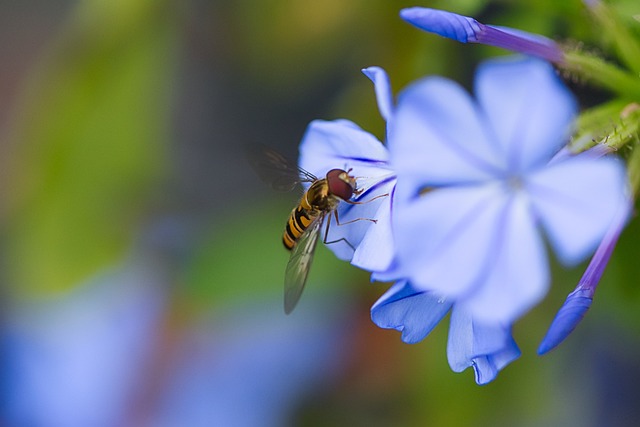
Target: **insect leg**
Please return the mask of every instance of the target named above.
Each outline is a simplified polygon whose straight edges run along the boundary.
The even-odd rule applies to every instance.
[[[385,194],[378,195],[368,200],[364,201],[358,201],[344,200],[346,203],[355,205],[360,204],[364,204],[369,203],[378,199],[389,196],[389,193],[385,193]]]
[[[368,218],[357,218],[346,222],[340,223],[338,214],[338,210],[337,209],[333,211],[335,216],[337,225],[340,226],[350,224],[355,222],[364,220],[373,222],[375,224],[379,220]],[[357,203],[360,204],[362,203]]]
[[[323,243],[327,244],[331,244],[343,241],[353,250],[355,251],[355,247],[345,238],[344,237],[336,240],[330,241],[326,240],[328,239],[329,227],[331,220],[331,215],[328,216],[327,224],[325,230],[325,234],[324,238]],[[338,214],[337,210],[333,211],[336,221],[337,225],[342,225],[347,224],[352,222],[352,221],[342,224],[339,223]]]

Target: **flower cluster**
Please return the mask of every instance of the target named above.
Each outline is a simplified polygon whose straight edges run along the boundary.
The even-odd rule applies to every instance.
[[[631,211],[631,194],[624,162],[608,154],[611,147],[577,150],[568,143],[576,131],[577,103],[550,63],[563,64],[569,57],[554,41],[514,30],[484,25],[471,18],[426,8],[403,9],[401,17],[419,28],[464,42],[485,43],[532,55],[487,61],[476,71],[474,97],[453,81],[435,76],[423,78],[405,88],[394,102],[388,76],[379,66],[362,70],[373,81],[379,109],[387,125],[385,144],[347,120],[312,122],[300,146],[300,167],[320,175],[333,167],[351,167],[363,190],[358,200],[389,194],[371,203],[340,206],[340,219],[375,218],[378,222],[359,221],[344,227],[332,227],[330,240],[346,239],[350,245],[329,245],[337,256],[371,272],[374,280],[395,283],[371,308],[371,319],[380,327],[400,330],[405,343],[419,342],[451,311],[447,354],[451,368],[457,372],[473,366],[477,384],[491,382],[502,368],[521,354],[511,334],[511,326],[546,295],[551,279],[546,243],[562,265],[573,266],[597,251],[577,289],[570,294],[539,349],[541,355],[557,345],[573,330],[591,304],[596,285]]]

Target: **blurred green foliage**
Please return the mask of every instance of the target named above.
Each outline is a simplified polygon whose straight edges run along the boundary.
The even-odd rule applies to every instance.
[[[203,309],[217,305],[236,302],[243,299],[266,298],[283,293],[284,273],[290,253],[283,248],[282,235],[287,218],[287,213],[293,206],[278,204],[261,204],[257,206],[248,204],[243,208],[238,208],[234,216],[213,224],[210,231],[202,234],[185,269],[183,297],[190,301],[189,305]],[[359,277],[361,282],[367,282],[366,273],[336,259],[331,252],[320,243],[317,248],[308,281],[307,298],[330,291],[334,293]]]
[[[171,2],[137,0],[109,2],[99,1],[82,2],[68,26],[30,76],[14,133],[16,152],[12,163],[8,215],[5,225],[8,282],[24,292],[57,291],[73,286],[103,267],[117,262],[131,244],[135,229],[140,226],[154,186],[165,171],[172,85],[175,76],[178,33]]]
[[[297,200],[281,203],[266,187],[247,178],[253,171],[231,155],[238,146],[255,141],[241,140],[247,129],[260,129],[260,140],[274,145],[291,135],[285,125],[292,115],[301,129],[312,119],[348,118],[382,138],[384,130],[370,83],[359,69],[376,64],[388,70],[396,94],[407,83],[426,74],[442,74],[471,87],[475,65],[484,58],[507,53],[485,46],[464,45],[416,30],[400,20],[398,10],[417,3],[381,0],[327,1],[285,0],[184,3],[168,0],[91,0],[77,3],[75,11],[28,74],[11,133],[11,149],[2,209],[3,279],[4,292],[38,297],[70,289],[122,260],[155,219],[174,214],[193,233],[175,271],[174,296],[188,302],[188,311],[201,312],[236,302],[280,293],[288,254],[282,247],[281,236],[287,216]],[[337,259],[320,245],[304,299],[326,291],[355,298],[363,324],[344,325],[362,335],[367,351],[358,355],[369,369],[319,398],[320,410],[311,401],[299,416],[309,425],[345,424],[343,416],[363,425],[431,425],[442,426],[583,425],[590,413],[582,402],[591,402],[597,367],[580,355],[601,324],[622,329],[627,345],[638,345],[639,311],[637,245],[640,229],[635,218],[622,236],[589,315],[563,347],[540,359],[534,352],[555,312],[578,281],[584,265],[569,271],[555,267],[552,288],[545,301],[515,326],[515,335],[524,355],[484,388],[474,385],[471,372],[451,373],[446,360],[447,321],[422,342],[411,347],[400,342],[399,332],[378,330],[368,319],[370,303],[385,291],[384,284],[368,285],[368,275]],[[482,22],[537,32],[569,44],[583,44],[596,51],[606,51],[609,42],[578,0],[425,0],[418,4],[475,16]],[[186,131],[175,125],[177,115],[228,126],[229,134],[204,134],[201,145],[187,143]],[[202,206],[200,196],[175,190],[188,171],[209,183],[217,209]],[[193,151],[192,155],[231,164],[228,169],[198,170],[176,154],[181,149]],[[609,99],[610,94],[570,81],[586,106]],[[178,103],[176,94],[194,74],[224,74],[224,79],[204,80]],[[222,106],[211,115],[195,111],[193,96],[208,93]],[[640,12],[636,0],[611,1],[616,11],[632,24]],[[299,141],[288,139],[282,143],[294,148]],[[378,423],[363,423],[376,413]],[[390,378],[375,382],[385,371]],[[343,409],[351,415],[331,413]],[[255,105],[267,106],[256,113]]]

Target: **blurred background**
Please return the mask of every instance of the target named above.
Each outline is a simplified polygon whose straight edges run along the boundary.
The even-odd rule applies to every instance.
[[[505,53],[492,48],[463,45],[415,30],[397,17],[402,6],[430,6],[474,16],[485,23],[513,26],[605,52],[608,40],[589,18],[580,0],[449,0],[413,2],[382,0],[210,0],[0,0],[0,426],[38,427],[209,426],[637,426],[640,422],[640,266],[637,261],[638,221],[634,221],[623,234],[589,315],[567,342],[545,357],[536,357],[536,348],[554,315],[581,275],[584,265],[572,271],[555,269],[553,289],[544,301],[516,325],[514,333],[524,355],[487,386],[476,386],[471,370],[453,374],[446,361],[447,320],[419,345],[403,344],[398,332],[378,329],[369,320],[369,308],[388,286],[369,283],[368,275],[336,259],[323,247],[319,247],[304,297],[293,315],[283,315],[282,282],[288,254],[280,244],[284,223],[299,195],[274,193],[254,175],[244,158],[244,146],[263,142],[295,160],[298,144],[310,120],[348,118],[382,138],[384,130],[370,83],[359,69],[376,64],[388,70],[395,91],[424,74],[443,74],[470,87],[475,66],[484,58]],[[607,99],[609,95],[569,81],[585,107]],[[630,21],[640,13],[637,0],[616,0],[611,4]]]

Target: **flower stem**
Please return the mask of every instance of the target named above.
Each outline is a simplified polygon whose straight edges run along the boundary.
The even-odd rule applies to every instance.
[[[604,34],[610,38],[617,55],[630,69],[637,73],[640,73],[640,42],[629,29],[625,24],[608,5],[601,1],[592,3],[588,8],[597,24],[602,28]]]
[[[562,68],[599,86],[610,90],[619,95],[623,98],[632,101],[640,101],[640,76],[635,76],[604,60],[596,56],[574,50],[566,52],[565,57],[565,62],[559,64]]]

